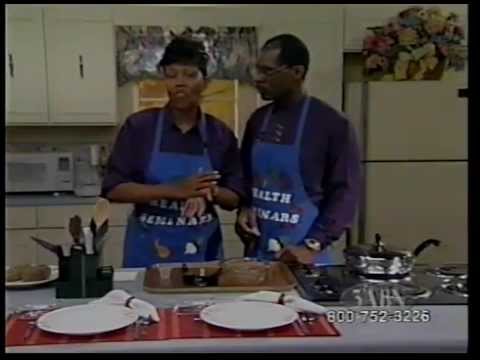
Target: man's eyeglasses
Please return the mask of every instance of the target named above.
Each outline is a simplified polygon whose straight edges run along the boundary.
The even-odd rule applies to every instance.
[[[253,78],[264,77],[268,78],[273,76],[282,71],[288,68],[288,66],[286,65],[282,65],[282,66],[275,68],[263,68],[256,66],[251,66],[250,69],[250,73]]]

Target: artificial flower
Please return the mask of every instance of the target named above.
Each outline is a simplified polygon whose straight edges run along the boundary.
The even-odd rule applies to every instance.
[[[421,10],[417,13],[418,18],[419,18],[423,21],[427,20],[429,15],[428,15],[426,10],[423,9]]]
[[[439,15],[431,15],[427,21],[425,25],[425,30],[430,34],[437,34],[442,32],[445,28],[446,24],[446,20],[443,16]]]
[[[380,56],[376,54],[373,54],[367,58],[366,65],[368,69],[374,69],[378,67],[384,67],[385,63],[385,58]]]
[[[399,59],[400,60],[397,60],[394,66],[394,79],[397,80],[403,80],[407,79],[407,73],[409,62],[410,61],[403,61]]]
[[[435,6],[433,7],[432,7],[428,9],[427,10],[427,14],[430,15],[441,15],[441,10],[439,6]]]
[[[384,31],[386,34],[395,33],[399,31],[401,27],[400,26],[399,21],[395,18],[390,18],[386,26],[384,27]]]
[[[430,70],[434,70],[436,66],[437,66],[439,62],[437,57],[433,56],[428,56],[420,61],[420,62],[426,69]]]
[[[406,62],[410,61],[412,59],[412,55],[410,53],[404,52],[400,52],[398,55],[398,59],[401,61]]]
[[[462,43],[465,37],[464,28],[458,24],[459,17],[453,13],[443,14],[438,6],[426,9],[419,7],[409,8],[401,12],[395,17],[390,19],[382,26],[370,27],[370,32],[364,41],[363,53],[365,61],[365,66],[369,74],[380,75],[382,79],[391,78],[395,80],[422,79],[431,71],[435,69],[440,63],[445,64],[445,69],[452,68],[458,70],[464,67],[466,59],[466,48]]]
[[[404,28],[406,29],[401,29],[398,33],[399,44],[405,46],[414,45],[416,44],[418,39],[418,35],[416,31],[412,29],[408,28]]]
[[[371,50],[375,52],[377,52],[381,54],[385,54],[389,49],[390,51],[391,46],[394,42],[395,41],[391,38],[386,36],[368,36],[364,41],[364,49]]]

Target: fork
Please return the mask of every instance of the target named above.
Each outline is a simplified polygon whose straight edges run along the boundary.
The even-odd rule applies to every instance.
[[[301,313],[300,316],[301,320],[306,323],[309,324],[311,324],[319,320],[320,318],[318,315],[310,313]]]
[[[142,316],[140,316],[135,323],[135,334],[134,338],[137,340],[141,338],[144,334],[144,327],[151,325],[153,322],[151,316],[146,317]],[[142,328],[142,330],[139,329]]]
[[[36,328],[36,321],[29,321],[28,324],[27,332],[24,335],[24,341],[28,340],[32,335],[34,331]]]

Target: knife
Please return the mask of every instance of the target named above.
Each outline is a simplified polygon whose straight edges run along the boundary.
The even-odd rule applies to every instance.
[[[70,218],[69,223],[69,231],[76,245],[80,245],[83,238],[82,220],[81,219],[78,215],[73,216],[75,217]]]
[[[105,235],[108,230],[109,222],[110,203],[107,199],[103,198],[99,198],[96,203],[94,211],[94,215],[90,223],[90,227],[95,229],[92,231],[93,237],[93,247],[96,252],[101,252],[103,244],[105,240]]]
[[[103,247],[103,245],[106,239],[106,234],[108,230],[109,226],[109,224],[108,219],[107,221],[103,223],[99,229],[97,229],[97,232],[93,242],[96,245],[94,245],[96,252],[100,253]]]
[[[85,241],[85,253],[88,255],[92,255],[94,254],[93,239],[93,234],[91,233],[91,229],[88,227],[84,227],[83,230]]]
[[[65,255],[63,253],[62,246],[60,245],[55,245],[34,236],[31,236],[31,239],[44,248],[58,256],[59,258]]]

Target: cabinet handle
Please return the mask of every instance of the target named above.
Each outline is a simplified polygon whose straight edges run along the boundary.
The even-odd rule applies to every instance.
[[[9,67],[10,75],[13,79],[14,77],[14,67],[13,56],[10,52],[9,54]]]
[[[83,80],[84,76],[84,71],[83,56],[81,55],[79,55],[79,68],[80,76]]]

